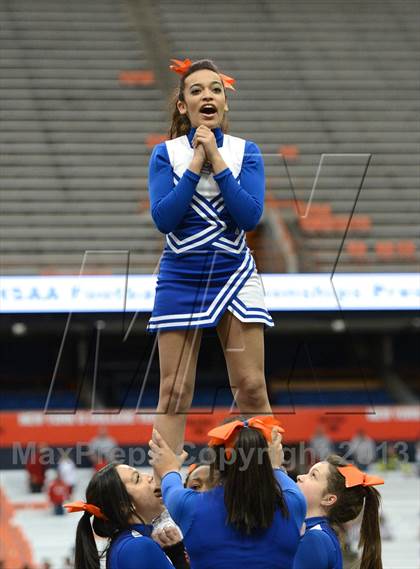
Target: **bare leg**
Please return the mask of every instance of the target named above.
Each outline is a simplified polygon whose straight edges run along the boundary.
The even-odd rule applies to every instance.
[[[255,323],[243,323],[227,310],[216,329],[218,333],[224,353],[231,387],[238,407],[241,413],[248,416],[272,414],[267,392],[264,370],[264,347],[263,324]]]
[[[158,341],[160,368],[160,383],[159,400],[155,422],[155,427],[173,450],[177,453],[181,452],[184,440],[185,426],[188,412],[193,398],[197,363],[198,356],[202,333],[201,329],[159,332]]]

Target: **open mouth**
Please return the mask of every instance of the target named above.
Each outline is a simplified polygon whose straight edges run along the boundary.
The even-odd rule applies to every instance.
[[[200,108],[200,113],[205,116],[210,118],[215,116],[216,114],[216,108],[214,105],[208,104],[206,104],[201,107]]]

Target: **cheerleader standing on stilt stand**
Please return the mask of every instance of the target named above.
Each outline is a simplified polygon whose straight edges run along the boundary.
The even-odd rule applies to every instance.
[[[197,362],[203,327],[216,327],[224,352],[231,387],[240,412],[248,416],[272,413],[265,384],[263,327],[274,325],[264,303],[263,287],[245,238],[245,232],[254,228],[262,215],[265,185],[263,160],[259,149],[255,143],[226,134],[228,106],[225,89],[232,88],[233,79],[222,74],[210,60],[202,60],[195,62],[173,60],[172,70],[181,76],[177,91],[169,140],[156,146],[150,159],[149,184],[152,217],[158,229],[166,235],[166,244],[160,262],[154,307],[148,326],[148,332],[157,332],[160,364],[160,390],[155,427],[173,450],[179,452],[182,447],[186,419],[193,397]]]

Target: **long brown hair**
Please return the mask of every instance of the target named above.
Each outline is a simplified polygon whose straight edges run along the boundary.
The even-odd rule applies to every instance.
[[[223,446],[214,446],[214,461],[210,465],[210,482],[217,481],[224,486],[224,500],[227,512],[227,522],[240,532],[249,535],[255,531],[269,528],[273,521],[276,510],[279,509],[284,517],[289,517],[287,505],[284,499],[282,491],[275,477],[268,451],[267,441],[260,431],[251,427],[240,429],[232,460],[226,460],[225,450]],[[235,417],[234,419],[245,420],[241,417]],[[243,462],[247,459],[247,465]]]
[[[327,487],[327,492],[337,496],[337,501],[327,510],[327,515],[333,527],[340,529],[344,523],[356,519],[363,509],[363,515],[360,534],[359,546],[362,550],[361,569],[382,569],[380,526],[379,520],[380,494],[374,487],[355,486],[346,489],[344,476],[336,468],[350,464],[337,455],[331,455],[326,458],[329,465],[329,471]]]
[[[184,75],[180,76],[180,82],[178,87],[174,91],[170,101],[170,110],[172,117],[172,121],[168,134],[169,140],[187,134],[191,127],[191,123],[187,115],[184,115],[179,112],[177,105],[178,100],[185,102],[184,93],[185,83],[185,79],[190,75],[198,70],[207,69],[219,74],[220,73],[217,67],[212,60],[205,59],[195,61]],[[222,131],[226,133],[228,130],[228,121],[225,113],[221,127]],[[223,85],[225,95],[226,97],[226,91]]]

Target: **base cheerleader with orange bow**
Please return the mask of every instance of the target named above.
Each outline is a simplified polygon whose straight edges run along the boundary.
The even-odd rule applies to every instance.
[[[173,450],[182,447],[186,419],[193,397],[197,362],[203,328],[215,326],[223,348],[231,387],[239,410],[244,415],[271,414],[264,373],[264,326],[274,326],[265,304],[262,283],[246,241],[245,232],[255,228],[263,212],[265,184],[263,159],[258,146],[253,142],[227,134],[228,90],[233,90],[234,79],[221,73],[211,60],[190,61],[173,60],[170,68],[180,77],[173,104],[173,116],[168,140],[157,145],[153,150],[149,166],[149,191],[152,217],[158,229],[165,234],[165,247],[160,262],[153,310],[148,325],[148,332],[158,332],[160,371],[160,392],[155,426]]]
[[[338,456],[330,455],[325,461],[315,464],[306,475],[298,475],[298,486],[306,498],[308,508],[305,533],[300,542],[294,562],[293,569],[343,569],[343,560],[337,532],[342,524],[356,519],[363,510],[363,514],[359,544],[362,550],[360,568],[365,569],[382,569],[379,517],[380,493],[373,487],[384,483],[381,478],[363,472],[353,465],[348,463]]]
[[[201,493],[184,487],[179,472],[179,460],[156,430],[151,441],[149,455],[154,468],[162,479],[162,492],[163,500],[172,517],[182,530],[185,545],[193,568],[198,569],[237,569],[241,568],[292,569],[293,559],[298,546],[300,534],[306,511],[305,499],[294,481],[280,468],[282,460],[281,427],[273,417],[261,416],[248,419],[238,418],[213,429],[208,433],[210,437],[209,445],[213,455],[210,466],[210,489]]]
[[[77,501],[63,505],[70,512],[82,513],[77,526],[76,536],[74,569],[99,569],[106,566],[107,569],[186,569],[190,567],[187,561],[181,535],[174,525],[160,530],[153,526],[164,510],[161,500],[155,493],[155,484],[153,478],[125,464],[110,463],[94,474],[86,489],[86,501]],[[99,536],[107,541],[107,545],[100,555],[94,536]]]

